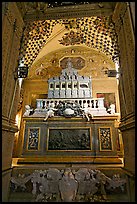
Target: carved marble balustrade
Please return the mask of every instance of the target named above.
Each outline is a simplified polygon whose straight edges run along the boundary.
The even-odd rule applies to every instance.
[[[67,99],[69,98],[62,99],[58,98],[60,99],[36,99],[37,103],[37,109],[42,109],[47,107],[51,107],[51,105],[54,109],[59,103],[60,102],[65,102],[76,103],[82,107],[80,108],[88,107],[96,109],[96,108],[101,109],[105,109],[104,104],[104,98],[75,98]]]

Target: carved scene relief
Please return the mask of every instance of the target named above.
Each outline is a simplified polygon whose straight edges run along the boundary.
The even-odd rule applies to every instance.
[[[48,150],[91,150],[91,145],[90,132],[90,128],[86,129],[82,128],[69,129],[65,129],[61,128],[63,129],[49,129],[49,135],[48,146]]]

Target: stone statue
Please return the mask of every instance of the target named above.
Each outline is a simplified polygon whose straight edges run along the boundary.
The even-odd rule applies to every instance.
[[[90,118],[94,117],[93,116],[92,109],[89,107],[85,107],[81,110],[83,110],[83,118],[86,117],[87,121],[90,121]]]
[[[82,194],[81,195],[85,194],[87,190],[86,185],[87,179],[88,181],[90,177],[90,173],[89,173],[87,168],[80,168],[75,174],[75,178],[78,182],[79,183],[78,188],[78,194]]]
[[[115,104],[111,104],[110,107],[111,114],[115,114]]]
[[[104,199],[106,200],[106,195],[105,186],[106,182],[110,182],[108,181],[112,180],[99,170],[95,170],[96,176],[96,178],[98,182],[100,185],[100,191],[103,198]]]
[[[25,112],[23,116],[27,116],[32,115],[30,114],[34,111],[33,110],[30,106],[31,105],[25,105]]]
[[[115,104],[111,104],[107,111],[107,112],[111,114],[115,114]]]
[[[59,182],[59,189],[61,194],[61,198],[63,202],[71,202],[75,200],[76,195],[78,187],[78,183],[74,178],[74,176],[70,169],[66,169],[64,173],[63,177]]]
[[[51,117],[49,118],[54,117],[54,111],[52,109],[48,109],[50,110],[47,110],[46,115],[44,119],[45,122],[49,117]]]
[[[54,117],[54,112],[58,110],[59,109],[54,108],[54,103],[51,103],[49,107],[47,108],[46,115],[44,119],[45,122],[49,117],[51,117],[49,118]]]

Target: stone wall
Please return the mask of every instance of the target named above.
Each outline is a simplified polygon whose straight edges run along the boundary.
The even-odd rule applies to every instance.
[[[124,144],[125,160],[125,168],[129,171],[133,173],[135,173],[135,145],[133,141],[135,141],[135,86],[135,43],[134,22],[134,17],[133,13],[134,13],[135,6],[134,2],[127,3],[123,2],[119,2],[116,6],[113,16],[113,19],[115,23],[115,26],[118,37],[118,40],[120,52],[120,70],[121,74],[119,84],[120,107],[121,111],[121,123],[120,128],[122,132]]]
[[[17,79],[15,79],[15,72],[18,65],[18,58],[20,46],[20,42],[22,34],[22,32],[24,24],[15,2],[6,2],[1,6],[3,6],[2,15],[3,13],[2,26],[2,148],[2,160],[3,164],[2,168],[4,172],[3,183],[2,182],[3,197],[3,201],[7,201],[8,197],[9,178],[9,174],[8,172],[11,167],[12,157],[14,134],[18,130],[16,126],[15,125],[15,118],[17,110],[18,101],[19,93],[19,85]]]

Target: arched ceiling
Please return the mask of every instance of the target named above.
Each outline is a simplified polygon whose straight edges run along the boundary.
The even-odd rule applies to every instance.
[[[33,65],[44,56],[50,53],[53,53],[57,50],[63,49],[76,46],[81,46],[86,48],[90,48],[91,50],[95,50],[106,55],[109,60],[110,58],[113,62],[118,59],[118,54],[119,54],[117,41],[117,37],[115,32],[115,28],[114,24],[112,20],[112,16],[115,4],[110,1],[108,5],[106,2],[95,3],[95,2],[90,3],[86,2],[83,2],[84,6],[79,3],[79,5],[71,2],[67,5],[60,5],[54,2],[54,6],[52,3],[46,3],[38,2],[40,3],[33,2],[29,2],[25,4],[26,12],[24,15],[25,25],[21,51],[20,52],[20,58],[24,58],[24,62],[29,68]],[[64,17],[71,13],[72,7],[74,11],[77,11],[77,16],[79,17]],[[62,18],[59,18],[59,15],[55,17],[55,13],[57,12],[62,15],[61,12],[67,11]],[[41,13],[46,15],[47,13],[54,17],[49,19],[48,17],[44,19],[41,15]],[[81,17],[78,16],[82,12],[86,11],[85,16]],[[18,3],[20,10],[22,4]],[[88,10],[90,7],[90,16]],[[69,8],[71,10],[66,10]]]

